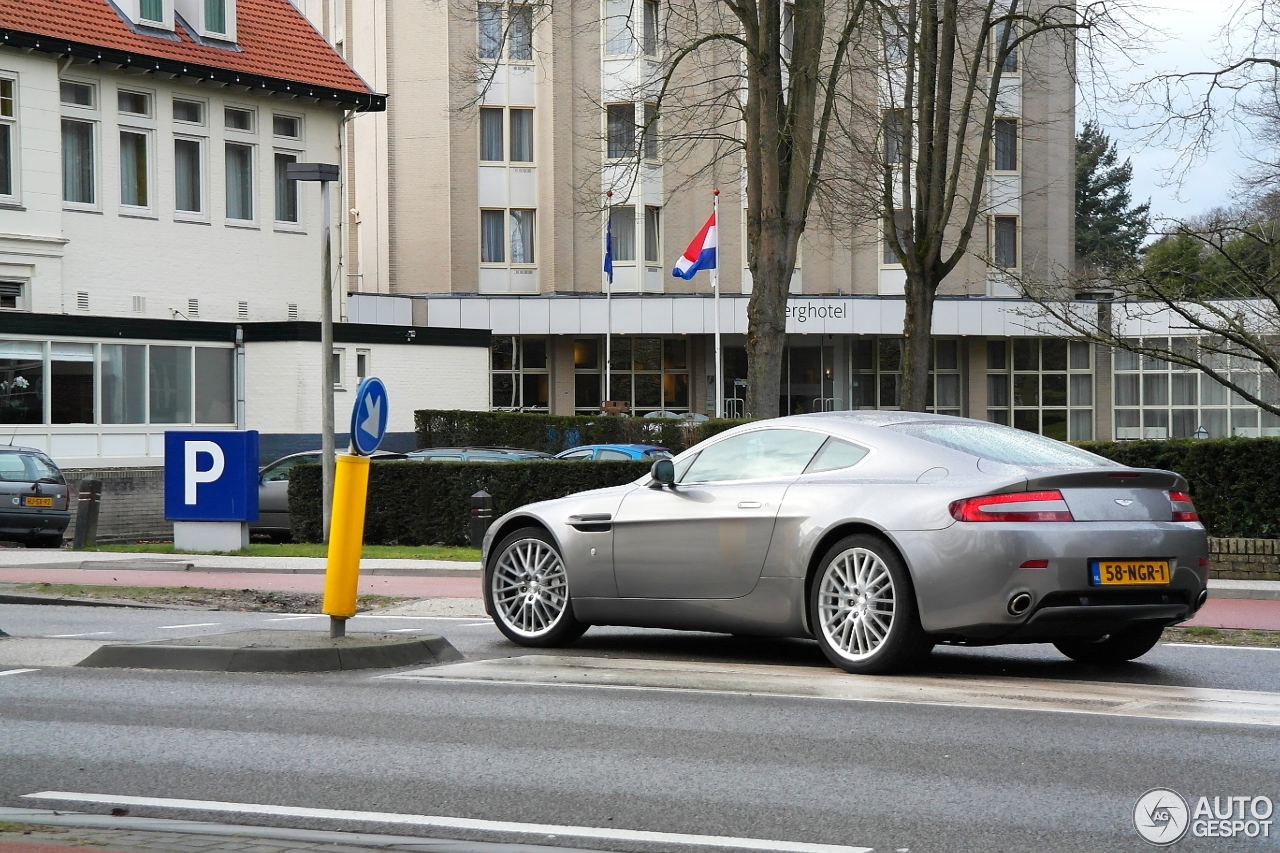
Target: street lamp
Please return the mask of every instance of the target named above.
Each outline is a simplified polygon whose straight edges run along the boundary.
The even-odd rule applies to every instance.
[[[321,398],[323,539],[327,543],[329,538],[335,470],[333,337],[333,300],[331,266],[331,217],[330,184],[339,180],[339,166],[320,163],[291,163],[286,166],[285,180],[308,182],[319,182],[321,186],[323,238],[321,298],[321,369],[322,389]]]

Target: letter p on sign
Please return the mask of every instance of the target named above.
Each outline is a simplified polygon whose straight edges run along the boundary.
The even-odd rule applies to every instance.
[[[219,445],[211,441],[193,440],[184,442],[184,504],[197,505],[197,488],[199,484],[215,482],[222,476],[225,468],[225,459],[223,451]],[[211,458],[211,465],[202,471],[199,464],[201,453]]]

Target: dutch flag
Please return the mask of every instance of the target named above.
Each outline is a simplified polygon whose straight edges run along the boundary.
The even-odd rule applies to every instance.
[[[716,216],[714,212],[677,262],[672,272],[672,276],[690,280],[700,269],[717,269],[717,229]]]

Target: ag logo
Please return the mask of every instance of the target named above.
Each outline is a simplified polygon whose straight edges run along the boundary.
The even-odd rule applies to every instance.
[[[1135,827],[1140,835],[1147,841],[1159,846],[1171,845],[1181,840],[1188,830],[1189,822],[1189,811],[1186,801],[1176,792],[1169,789],[1157,788],[1148,791],[1139,798],[1134,808],[1133,818]]]

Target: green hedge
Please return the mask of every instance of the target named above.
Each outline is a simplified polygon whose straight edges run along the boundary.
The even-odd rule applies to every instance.
[[[1079,443],[1080,447],[1126,465],[1175,471],[1188,480],[1196,507],[1210,535],[1218,537],[1261,538],[1280,538],[1280,438],[1232,438],[1228,439]]]
[[[705,438],[745,422],[737,420],[711,420],[697,425],[683,420],[630,417],[545,415],[541,414],[451,410],[417,410],[415,414],[417,447],[421,448],[440,447],[489,446],[513,447],[555,453],[584,444],[611,443],[634,443],[658,445],[677,453]]]
[[[510,510],[528,503],[561,497],[581,491],[623,484],[636,480],[650,469],[651,463],[640,461],[604,461],[588,462],[536,461],[507,463],[405,462],[376,463],[371,466],[364,539],[367,544],[410,545],[468,545],[470,526],[470,496],[483,489],[493,497],[495,519]],[[319,465],[301,465],[294,468],[290,475],[289,498],[293,536],[296,541],[321,542],[321,470]]]

